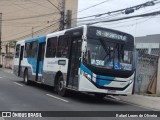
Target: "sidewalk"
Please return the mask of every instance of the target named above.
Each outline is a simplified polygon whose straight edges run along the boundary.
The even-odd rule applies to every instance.
[[[9,73],[13,73],[13,70],[12,69],[4,68],[0,68],[0,70],[4,70],[2,71]]]
[[[160,110],[160,97],[145,96],[143,95],[131,95],[129,96],[118,96],[118,97],[120,100],[125,102],[134,104],[142,106],[148,108],[155,110]]]

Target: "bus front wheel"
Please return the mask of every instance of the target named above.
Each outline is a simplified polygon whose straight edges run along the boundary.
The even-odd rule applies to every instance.
[[[24,73],[24,83],[28,85],[32,82],[29,80],[28,79],[28,70],[26,69]]]
[[[60,96],[66,96],[67,91],[66,90],[64,82],[63,76],[60,76],[58,79],[57,87],[57,91]]]

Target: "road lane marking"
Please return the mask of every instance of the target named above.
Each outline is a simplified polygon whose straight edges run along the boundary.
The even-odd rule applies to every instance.
[[[16,82],[12,82],[20,86],[24,86],[23,85]]]
[[[70,102],[66,100],[52,95],[50,94],[46,94],[46,95],[54,98],[65,102]]]

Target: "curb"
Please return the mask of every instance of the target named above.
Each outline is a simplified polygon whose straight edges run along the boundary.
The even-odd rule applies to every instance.
[[[13,74],[13,70],[12,69],[0,68],[2,71]]]
[[[120,103],[121,102],[135,106],[143,108],[154,111],[160,111],[159,109],[157,109],[146,106],[139,104],[127,101],[120,99]]]

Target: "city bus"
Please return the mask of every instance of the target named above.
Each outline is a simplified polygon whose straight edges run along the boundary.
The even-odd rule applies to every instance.
[[[23,78],[25,84],[29,84],[34,81],[38,83],[47,85],[52,86],[57,93],[62,96],[65,96],[68,90],[72,90],[81,92],[92,93],[97,97],[102,98],[108,95],[131,95],[133,89],[135,72],[134,63],[134,37],[129,34],[115,30],[100,27],[84,25],[84,26],[69,29],[29,39],[19,41],[16,43],[14,59],[14,67],[13,72],[18,76]]]

